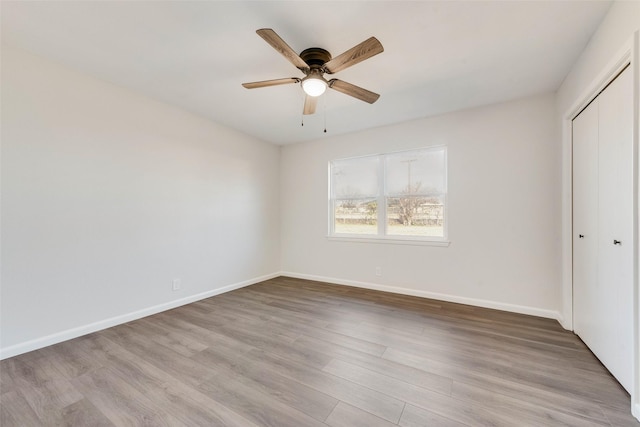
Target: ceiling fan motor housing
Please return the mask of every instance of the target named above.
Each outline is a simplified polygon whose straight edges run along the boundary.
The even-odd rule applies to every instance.
[[[326,50],[321,48],[313,47],[304,50],[300,53],[300,57],[308,64],[311,69],[318,68],[322,68],[325,63],[329,62],[332,58],[331,54]]]

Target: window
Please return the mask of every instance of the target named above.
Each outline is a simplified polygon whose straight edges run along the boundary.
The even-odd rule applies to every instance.
[[[424,149],[330,161],[330,235],[337,237],[374,238],[398,240],[411,240],[444,241],[446,236],[446,147],[435,147]]]

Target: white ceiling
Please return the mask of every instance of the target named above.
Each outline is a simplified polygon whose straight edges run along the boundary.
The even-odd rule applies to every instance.
[[[2,2],[2,44],[22,48],[190,111],[275,144],[294,143],[512,99],[557,89],[606,13],[612,2],[590,1],[473,1],[469,2],[369,1],[172,1],[80,1]],[[248,90],[240,86],[245,82],[303,75],[255,33],[258,28],[273,28],[297,53],[309,47],[322,47],[336,56],[369,37],[376,36],[384,46],[385,52],[332,76],[381,94],[379,101],[371,105],[332,90],[318,103],[318,114],[305,117],[305,127],[300,127],[303,96],[299,84]],[[328,134],[323,133],[325,110]]]

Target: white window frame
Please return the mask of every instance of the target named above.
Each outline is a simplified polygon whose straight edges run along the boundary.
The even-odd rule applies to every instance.
[[[448,198],[448,152],[446,144],[413,149],[346,158],[335,159],[328,162],[328,234],[327,239],[333,241],[342,241],[364,243],[377,243],[434,246],[449,246],[448,233],[448,215],[449,211]],[[387,235],[387,199],[385,158],[394,154],[429,151],[444,150],[444,167],[445,185],[443,197],[444,210],[443,219],[443,236],[415,236]],[[377,221],[378,234],[351,234],[335,232],[335,201],[332,186],[332,163],[343,160],[364,159],[378,157],[379,161],[378,170]]]

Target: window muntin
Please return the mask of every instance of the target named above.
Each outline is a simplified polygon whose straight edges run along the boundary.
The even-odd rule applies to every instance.
[[[417,150],[338,160],[330,162],[330,235],[335,236],[422,240],[444,240],[446,236],[446,147],[434,147]]]

